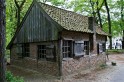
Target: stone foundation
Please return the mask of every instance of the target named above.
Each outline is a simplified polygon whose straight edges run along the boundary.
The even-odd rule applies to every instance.
[[[57,63],[58,59],[57,60],[58,56],[56,56],[56,61],[54,62],[49,61],[41,59],[40,58],[37,62],[37,45],[46,45],[53,44],[57,47],[56,45],[58,44],[54,41],[55,42],[49,42],[35,43],[30,43],[30,57],[26,57],[22,58],[18,56],[17,51],[17,45],[16,44],[12,46],[11,51],[11,57],[10,61],[12,65],[18,66],[24,68],[34,70],[42,73],[45,74],[56,76],[60,75],[59,74],[59,72],[58,61]],[[56,52],[57,54],[57,49]]]

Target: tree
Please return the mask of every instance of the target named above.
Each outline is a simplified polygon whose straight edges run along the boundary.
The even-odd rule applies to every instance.
[[[112,38],[111,33],[112,35],[111,30],[111,20],[110,16],[109,9],[108,5],[107,0],[103,0],[105,1],[105,5],[107,12],[108,25],[109,31],[110,37],[109,35],[110,43],[110,49],[112,49]]]
[[[17,8],[15,4],[14,0],[6,0],[6,6],[7,4],[6,9],[6,41],[7,39],[6,45],[9,43],[14,34],[17,27]],[[20,21],[21,21],[27,11],[29,7],[32,2],[32,0],[26,0],[25,4],[24,4],[20,13]],[[19,4],[20,6],[20,3]]]
[[[5,58],[4,60],[5,52],[5,0],[0,0],[0,82],[5,82]]]
[[[99,7],[99,3],[101,3],[97,0],[96,5],[97,3],[97,12],[98,18],[100,25],[101,29],[103,27],[102,22],[100,11],[104,3],[104,0],[102,0],[102,2]]]
[[[121,10],[121,23],[120,24],[121,28],[123,28],[124,22],[124,12],[123,14],[124,10],[124,4],[123,0],[120,0],[121,5],[120,3],[121,8],[120,6]],[[121,30],[123,30],[123,34],[122,39],[123,39],[122,43],[122,47],[124,50],[124,29]]]
[[[101,29],[102,27],[102,21],[100,11],[104,3],[104,0],[90,0],[89,3],[91,4],[93,16],[95,18],[97,18],[96,22],[98,23],[99,21]]]
[[[19,1],[15,0],[14,1],[17,8],[16,12],[17,16],[17,26],[19,26],[21,17],[20,15],[24,4],[26,1],[26,0]]]

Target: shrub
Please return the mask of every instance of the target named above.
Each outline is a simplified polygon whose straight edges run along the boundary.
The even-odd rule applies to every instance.
[[[102,69],[106,68],[108,66],[105,64],[101,64],[100,67]]]
[[[24,82],[24,81],[22,77],[15,76],[17,77],[13,76],[13,74],[9,71],[7,71],[6,74],[6,78],[7,82]]]

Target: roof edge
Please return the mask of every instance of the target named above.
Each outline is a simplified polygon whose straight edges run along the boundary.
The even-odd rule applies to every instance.
[[[18,25],[14,35],[8,45],[7,45],[6,49],[10,49],[12,45],[14,40],[15,40],[16,34],[17,36],[18,31],[20,31],[21,27],[26,19],[28,15],[30,12],[30,11],[34,5],[34,3],[38,2],[35,0],[33,0],[31,4],[23,18],[20,24],[19,23],[19,27]]]

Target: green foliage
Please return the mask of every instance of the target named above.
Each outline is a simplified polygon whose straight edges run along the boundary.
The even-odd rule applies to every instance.
[[[100,69],[104,69],[108,66],[105,64],[101,64],[100,67]]]
[[[107,12],[105,8],[105,5],[103,4],[104,0],[71,0],[72,1],[68,4],[68,8],[73,8],[75,12],[79,12],[84,15],[91,16],[93,16],[93,9],[94,7],[94,12],[97,12],[97,8],[100,9],[102,20],[103,27],[106,32],[109,33],[107,18],[107,16],[106,12]],[[112,30],[111,28],[112,32],[112,36],[118,36],[118,35],[123,33],[121,32],[124,28],[124,22],[120,20],[121,15],[120,12],[121,14],[121,9],[120,9],[122,5],[123,7],[124,6],[123,3],[124,5],[124,1],[122,0],[118,0],[120,1],[116,0],[112,1],[114,0],[107,0],[109,8],[110,8],[110,12],[111,20]],[[93,7],[92,9],[91,3],[92,2],[94,6]],[[98,5],[95,3],[98,1]],[[120,25],[121,23],[121,27]],[[124,14],[124,11],[123,12]]]
[[[54,5],[59,6],[64,4],[64,0],[49,0],[49,2],[50,2]]]
[[[16,11],[17,9],[14,3],[14,0],[7,0],[6,3],[7,7],[6,5],[6,41],[7,39],[6,45],[9,43],[14,34],[17,27],[16,25],[17,23],[17,16]],[[32,2],[32,0],[26,0],[26,1],[23,8],[22,7],[21,17],[21,21],[27,11],[29,7]]]
[[[6,74],[6,78],[7,82],[24,82],[23,78],[16,76],[17,77],[13,76],[13,74],[9,71],[7,71]]]
[[[104,29],[107,33],[109,32],[108,27],[107,16],[105,7],[103,3],[104,0],[38,0],[38,1],[47,2],[52,2],[50,3],[56,6],[59,6],[73,10],[76,12],[77,12],[83,15],[89,16],[93,16],[93,10],[96,13],[97,11],[97,9],[99,9],[101,14],[103,27]],[[124,0],[107,0],[109,8],[110,8],[111,21],[112,27],[112,34],[113,36],[117,36],[120,32],[121,35],[123,33],[121,32],[124,28],[124,23],[121,19],[121,7],[124,6]],[[9,43],[14,34],[17,27],[16,24],[17,24],[17,20],[16,11],[17,9],[15,5],[14,0],[7,0],[6,3],[7,7],[6,5],[6,35],[7,39],[6,46]],[[21,21],[24,16],[33,0],[26,0],[26,2],[23,7],[21,13]],[[91,2],[92,2],[94,6],[92,8]],[[98,1],[98,5],[97,6],[97,1]],[[96,15],[96,19],[98,16]],[[124,15],[124,10],[123,13]],[[19,0],[21,1],[23,0]]]
[[[111,53],[124,53],[124,49],[113,49],[112,50],[108,50],[106,51],[110,54]]]

